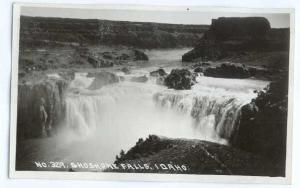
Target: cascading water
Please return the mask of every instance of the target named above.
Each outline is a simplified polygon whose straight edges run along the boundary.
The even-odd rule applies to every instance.
[[[191,90],[174,90],[155,84],[155,79],[148,76],[149,80],[145,83],[133,82],[131,77],[144,75],[146,73],[138,70],[129,75],[123,75],[123,81],[105,86],[97,90],[89,90],[88,88],[94,78],[88,78],[84,73],[77,73],[75,79],[71,84],[69,93],[66,98],[66,108],[67,112],[66,121],[66,131],[69,133],[68,138],[72,148],[79,148],[77,155],[77,159],[83,157],[85,160],[96,161],[100,159],[105,162],[114,162],[114,157],[122,149],[126,150],[133,146],[138,139],[153,134],[175,138],[189,138],[207,140],[223,144],[227,143],[234,129],[235,122],[238,117],[241,107],[255,97],[253,90],[265,87],[267,83],[262,81],[201,77],[197,78],[197,84],[193,86]],[[93,154],[87,157],[88,152]]]

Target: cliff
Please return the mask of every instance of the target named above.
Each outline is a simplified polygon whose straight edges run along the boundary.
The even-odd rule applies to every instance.
[[[184,46],[194,46],[195,42],[199,40],[208,28],[206,25],[191,25],[169,24],[152,23],[142,22],[114,21],[90,19],[76,19],[56,18],[34,17],[21,16],[20,35],[20,45],[21,49],[25,48],[50,47],[64,46],[109,45],[123,45],[141,48],[172,48]]]
[[[288,102],[288,74],[284,74],[278,79],[271,82],[265,90],[257,92],[257,97],[250,103],[242,107],[241,114],[236,133],[231,142],[233,146],[249,152],[261,155],[271,161],[274,167],[274,173],[285,172],[286,152],[287,126]]]
[[[18,102],[17,129],[18,139],[37,137],[42,136],[43,126],[51,128],[54,132],[58,127],[59,123],[61,123],[65,116],[65,104],[64,95],[69,83],[73,77],[71,73],[62,73],[58,76],[47,76],[43,73],[33,73],[28,79],[28,75],[19,75],[18,94]]]
[[[210,28],[198,42],[192,50],[182,56],[182,61],[190,62],[199,60],[203,61],[214,60],[212,61],[221,60],[230,57],[232,61],[235,57],[235,60],[244,56],[251,56],[254,52],[265,53],[277,51],[288,51],[289,47],[289,29],[272,29],[268,20],[262,17],[248,17],[240,18],[222,17],[212,21]]]

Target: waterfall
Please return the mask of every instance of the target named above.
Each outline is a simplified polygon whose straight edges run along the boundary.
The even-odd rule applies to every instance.
[[[157,93],[154,97],[154,99],[158,106],[159,106],[175,110],[182,113],[188,114],[192,119],[192,127],[197,134],[199,139],[200,139],[226,144],[232,135],[234,130],[234,127],[239,116],[241,107],[246,103],[235,98],[227,97],[222,96],[218,98],[217,97],[203,96],[192,96],[185,94],[176,94],[168,92],[164,93]]]
[[[190,90],[177,91],[172,89],[168,89],[163,86],[158,86],[152,80],[145,83],[130,82],[129,79],[119,83],[105,86],[98,90],[87,90],[92,78],[85,78],[85,75],[79,74],[71,85],[70,93],[66,98],[66,107],[67,111],[66,122],[66,127],[72,131],[81,138],[95,135],[105,133],[107,137],[110,135],[116,139],[115,135],[120,135],[132,138],[123,138],[126,140],[133,140],[153,134],[177,138],[189,138],[207,140],[223,144],[227,144],[234,131],[236,122],[240,113],[241,107],[255,97],[253,90],[259,87],[263,87],[264,83],[258,83],[257,81],[245,80],[220,79],[203,77],[198,78],[199,82]]]
[[[133,82],[131,80],[132,75],[120,82],[103,86],[99,89],[94,90],[90,90],[89,86],[92,82],[94,78],[87,78],[85,74],[81,74],[75,75],[75,80],[71,83],[68,94],[66,96],[66,107],[65,132],[68,136],[62,136],[63,139],[69,139],[70,144],[77,156],[87,159],[87,153],[92,154],[88,156],[88,160],[96,160],[100,158],[107,162],[113,162],[115,155],[119,153],[122,148],[126,150],[134,145],[139,138],[146,138],[149,134],[153,134],[173,138],[201,139],[222,144],[227,144],[235,129],[235,125],[239,116],[241,107],[245,104],[249,103],[255,96],[254,90],[264,88],[268,82],[250,80],[228,79],[201,77],[197,79],[198,83],[193,86],[191,90],[178,90],[168,89],[164,86],[157,85],[154,80],[150,79],[145,83]]]

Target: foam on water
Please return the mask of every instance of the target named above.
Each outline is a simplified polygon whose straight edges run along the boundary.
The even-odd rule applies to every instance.
[[[191,90],[178,90],[168,89],[164,86],[156,85],[152,78],[148,82],[144,83],[130,82],[130,77],[147,74],[142,71],[138,71],[126,76],[129,78],[119,83],[105,86],[97,90],[91,90],[87,89],[93,78],[87,78],[85,74],[76,74],[75,79],[71,84],[71,88],[77,88],[76,92],[71,89],[66,98],[66,109],[67,113],[64,132],[69,135],[62,138],[60,142],[67,144],[69,148],[73,148],[70,155],[77,160],[82,158],[87,161],[96,161],[100,159],[104,162],[114,162],[114,157],[122,149],[126,150],[133,146],[138,139],[153,134],[176,138],[194,138],[211,141],[223,144],[227,144],[230,137],[234,129],[235,122],[243,105],[250,102],[255,97],[254,90],[264,88],[268,82],[243,79],[229,79],[202,77],[197,78],[198,83],[193,86]]]

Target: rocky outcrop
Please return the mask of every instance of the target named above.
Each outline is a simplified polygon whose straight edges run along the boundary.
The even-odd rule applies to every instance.
[[[99,89],[104,86],[110,84],[116,83],[120,80],[118,76],[113,73],[107,72],[97,72],[95,73],[88,73],[87,77],[92,77],[96,78],[94,80],[88,88],[88,89],[93,90]]]
[[[167,87],[170,88],[177,89],[175,90],[191,89],[191,86],[194,84],[193,79],[193,75],[189,70],[185,69],[173,69],[169,75],[165,78],[164,82]]]
[[[182,61],[188,62],[193,61],[199,59],[203,61],[212,60],[219,60],[223,58],[236,56],[237,55],[241,55],[246,52],[251,51],[267,52],[270,51],[281,51],[279,50],[287,51],[289,42],[288,38],[289,34],[288,29],[284,29],[288,32],[280,31],[276,30],[278,29],[271,30],[269,22],[266,18],[260,17],[250,17],[238,18],[222,17],[211,21],[212,23],[209,29],[199,41],[194,49],[188,52],[182,56]]]
[[[288,77],[287,75],[278,80],[271,82],[266,90],[257,92],[258,96],[249,104],[242,107],[241,112],[240,121],[237,127],[236,135],[232,141],[232,145],[243,150],[263,156],[273,163],[274,167],[274,173],[284,176],[285,171],[286,147],[287,125],[288,96]]]
[[[67,68],[96,68],[111,67],[115,65],[125,65],[129,62],[136,61],[148,61],[148,57],[143,51],[132,48],[121,46],[123,47],[116,47],[100,46],[94,47],[70,47],[45,49],[41,50],[37,49],[29,49],[24,51],[20,51],[19,60],[19,67],[21,70],[26,72],[37,71],[52,69]]]
[[[44,78],[35,83],[29,82],[20,82],[18,86],[18,104],[17,125],[17,129],[18,139],[26,138],[30,138],[42,136],[43,132],[43,126],[51,130],[51,132],[55,131],[65,116],[65,109],[64,94],[68,85],[70,81],[62,78]]]
[[[141,48],[170,48],[186,46],[194,46],[196,41],[200,39],[208,28],[206,25],[192,25],[170,24],[151,23],[141,22],[111,21],[107,20],[85,19],[45,18],[47,17],[33,17],[21,16],[20,35],[20,45],[21,49],[43,47],[48,46],[46,47],[76,46],[99,45],[123,45]]]
[[[210,67],[206,68],[204,72],[204,76],[212,77],[227,78],[247,78],[251,76],[251,74],[249,70],[246,66],[242,64],[230,63],[222,63],[222,64],[216,67]],[[193,70],[196,72],[196,70],[199,71],[201,71],[197,69]]]
[[[115,165],[128,164],[132,165],[132,168],[113,170],[115,172],[150,173],[168,173],[199,174],[238,175],[255,175],[274,176],[272,163],[256,155],[237,149],[227,146],[205,141],[185,139],[172,139],[163,137],[159,137],[155,135],[150,135],[146,140],[140,139],[137,141],[136,145],[126,152],[122,151],[116,158]],[[139,165],[148,164],[151,169],[133,168]],[[180,169],[186,167],[185,170]],[[109,168],[107,171],[111,171]]]

